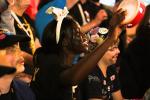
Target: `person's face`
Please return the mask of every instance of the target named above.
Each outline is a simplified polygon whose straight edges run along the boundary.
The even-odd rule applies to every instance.
[[[99,38],[99,35],[97,34],[92,34],[90,38],[90,40],[92,43],[96,43],[98,38]]]
[[[12,67],[15,67],[16,69],[16,73],[20,73],[24,71],[24,60],[20,49],[18,44],[14,45],[10,47],[5,48],[4,50],[0,50],[1,54],[0,57],[1,55],[0,61],[1,59],[0,64]]]
[[[116,44],[112,46],[108,48],[108,49],[102,58],[102,61],[104,61],[104,63],[108,65],[108,66],[116,63],[118,55],[120,52],[119,48],[118,50],[118,45]]]
[[[85,34],[80,31],[80,28],[77,28],[74,33],[73,36],[72,42],[74,50],[79,53],[88,51],[88,44],[89,40],[86,34]]]
[[[20,16],[24,15],[23,14],[30,4],[30,0],[15,0],[15,5],[16,11],[15,12]]]
[[[138,25],[139,24],[135,25],[135,26],[130,28],[126,28],[126,44],[128,45],[136,36],[136,32]]]

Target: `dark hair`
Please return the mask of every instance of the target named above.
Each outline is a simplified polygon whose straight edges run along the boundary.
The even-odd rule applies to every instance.
[[[40,0],[40,2],[38,8],[39,9],[40,9],[49,2],[54,1],[52,0]]]
[[[99,0],[87,0],[90,1],[95,2],[99,2]]]
[[[58,45],[56,42],[56,28],[57,22],[58,21],[54,20],[48,24],[44,31],[42,40],[41,44],[45,49],[50,51],[57,52],[61,51],[63,47],[63,42],[65,37],[66,38],[68,39],[68,48],[71,48],[72,44],[71,41],[72,43],[72,38],[74,33],[75,33],[77,28],[77,24],[75,20],[74,20],[70,17],[69,16],[65,18],[64,19],[61,26],[60,35],[60,39]]]

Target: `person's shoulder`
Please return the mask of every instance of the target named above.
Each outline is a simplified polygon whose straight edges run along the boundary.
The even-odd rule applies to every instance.
[[[24,98],[24,100],[35,100],[35,98],[36,98],[34,93],[28,84],[23,81],[18,79],[14,79],[12,85],[13,88],[17,98],[20,99],[20,98]]]
[[[116,66],[114,65],[110,65],[108,68],[108,70],[116,71]]]
[[[117,69],[115,65],[112,65],[108,67],[107,71],[110,75],[114,75],[113,74],[117,75]]]
[[[18,79],[14,79],[13,82],[13,87],[19,88],[22,87],[29,87],[29,85],[23,81]]]

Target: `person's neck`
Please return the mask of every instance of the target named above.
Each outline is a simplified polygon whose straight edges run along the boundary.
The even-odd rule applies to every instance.
[[[75,56],[75,54],[67,49],[65,47],[64,49],[65,59],[64,64],[67,65],[72,65],[72,62]]]
[[[13,6],[12,10],[17,16],[21,17],[22,16],[24,11],[20,10],[22,9],[18,10],[18,8],[14,7]]]
[[[108,65],[102,61],[100,60],[98,63],[98,67],[101,69],[102,73],[104,76],[105,77],[107,77],[107,69]]]
[[[0,78],[0,94],[5,94],[9,92],[11,85],[12,81],[14,78],[15,77],[10,75],[6,75]]]

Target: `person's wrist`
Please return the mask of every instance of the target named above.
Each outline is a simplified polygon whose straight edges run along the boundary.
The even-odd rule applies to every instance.
[[[118,39],[121,32],[121,30],[118,26],[114,27],[110,26],[109,29],[109,31],[108,38],[113,39],[113,41],[119,40]]]
[[[96,26],[98,26],[101,22],[101,20],[99,20],[95,18],[96,19],[91,20],[93,21],[93,25]]]
[[[111,33],[109,33],[107,37],[107,38],[112,40],[114,41],[118,40],[116,39],[118,38]]]

